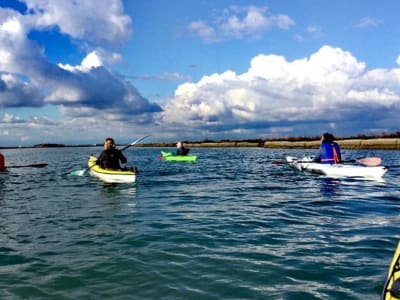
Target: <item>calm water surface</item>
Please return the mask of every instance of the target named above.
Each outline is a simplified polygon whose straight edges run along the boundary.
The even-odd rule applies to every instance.
[[[137,166],[140,173],[135,184],[107,185],[89,176],[68,176],[70,172],[85,168],[89,153],[99,154],[102,148],[57,148],[53,149],[26,149],[4,150],[7,165],[19,165],[46,162],[50,164],[46,169],[24,168],[14,169],[0,177],[0,299],[373,299],[379,298],[394,249],[400,236],[400,151],[343,151],[346,159],[373,156],[382,156],[385,165],[393,166],[386,175],[383,182],[356,180],[339,180],[301,173],[274,162],[286,155],[301,156],[305,152],[298,150],[241,149],[191,149],[200,157],[196,163],[165,162],[160,160],[158,148],[129,148],[125,153],[132,165]]]

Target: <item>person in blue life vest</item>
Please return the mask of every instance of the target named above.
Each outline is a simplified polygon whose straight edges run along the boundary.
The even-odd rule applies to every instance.
[[[104,144],[104,149],[101,153],[99,157],[97,159],[96,164],[101,166],[102,168],[109,169],[121,169],[120,162],[122,163],[126,163],[127,161],[126,157],[124,156],[120,150],[116,149],[116,145],[115,144],[114,139],[113,139],[109,137],[105,139]]]
[[[189,153],[190,149],[184,147],[182,142],[178,142],[176,146],[177,150],[176,151],[176,155],[187,155]]]
[[[321,142],[319,150],[317,154],[314,158],[314,162],[316,162],[324,164],[332,164],[339,163],[341,160],[341,153],[340,146],[334,140],[334,136],[326,131],[321,137]]]
[[[5,159],[2,153],[0,151],[0,172],[3,171],[7,170],[6,169],[5,164]]]

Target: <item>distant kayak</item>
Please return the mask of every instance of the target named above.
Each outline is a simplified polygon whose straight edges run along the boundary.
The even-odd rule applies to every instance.
[[[400,260],[400,241],[398,244],[395,252],[392,259],[387,278],[382,295],[381,299],[384,300],[396,299],[400,299]]]
[[[180,161],[193,162],[197,160],[197,155],[176,155],[171,152],[163,151],[161,151],[161,157],[163,160],[170,161]]]
[[[102,168],[98,165],[96,163],[97,158],[94,156],[90,156],[88,161],[88,165],[89,171],[91,175],[98,178],[104,182],[111,183],[132,183],[136,181],[136,176],[137,172],[135,168],[130,169],[126,170],[120,170],[106,169]]]
[[[353,164],[337,163],[339,164],[324,164],[313,162],[312,157],[307,157],[299,158],[290,156],[286,156],[286,161],[289,165],[299,170],[328,176],[329,177],[339,178],[344,177],[359,178],[372,179],[381,178],[387,172],[388,168],[384,166],[368,166]]]

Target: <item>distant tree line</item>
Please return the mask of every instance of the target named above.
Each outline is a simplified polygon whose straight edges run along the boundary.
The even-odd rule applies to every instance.
[[[262,138],[256,139],[240,139],[242,140],[230,139],[214,140],[206,139],[202,141],[196,141],[190,143],[206,143],[237,142],[260,143],[267,141],[293,141],[291,142],[300,141],[312,141],[319,140],[322,136],[292,136],[290,137],[281,137],[261,139]],[[345,137],[339,136],[335,136],[336,140],[362,139],[369,139],[400,138],[400,131],[392,133],[384,133],[377,135],[371,135],[359,134],[355,136],[349,136]],[[183,141],[184,143],[188,143],[188,141]]]
[[[268,141],[289,141],[293,142],[302,141],[312,141],[319,140],[321,136],[292,136],[290,137],[279,137],[263,139],[260,138],[256,139],[229,139],[215,140],[207,139],[200,141],[181,141],[184,143],[194,143],[198,144],[207,143],[250,143],[254,144],[256,143],[261,146]],[[374,139],[379,139],[400,138],[400,131],[392,133],[384,133],[376,135],[372,135],[360,134],[353,136],[349,136],[345,137],[341,136],[336,136],[336,140],[340,140],[359,139],[363,140]],[[62,147],[82,147],[97,146],[101,146],[101,144],[92,144],[72,145],[74,146],[69,145],[53,143],[44,143],[40,144],[36,144],[32,147],[37,148]],[[166,142],[167,143],[162,142],[158,143],[147,143],[142,145],[150,147],[152,146],[175,147],[176,143]],[[15,147],[0,147],[0,149],[13,148],[17,148]]]
[[[37,144],[32,147],[37,148],[43,148],[58,147],[66,147],[66,145],[64,144],[47,143],[46,143],[42,144]]]

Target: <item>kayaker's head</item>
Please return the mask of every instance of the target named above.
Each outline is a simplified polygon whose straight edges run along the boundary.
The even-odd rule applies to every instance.
[[[176,146],[178,148],[182,148],[182,143],[180,142],[178,142]]]
[[[332,143],[334,140],[334,136],[331,134],[327,132],[323,134],[321,138],[322,143],[323,142]]]
[[[113,139],[111,138],[106,138],[104,142],[104,149],[106,150],[115,148],[115,143]]]

